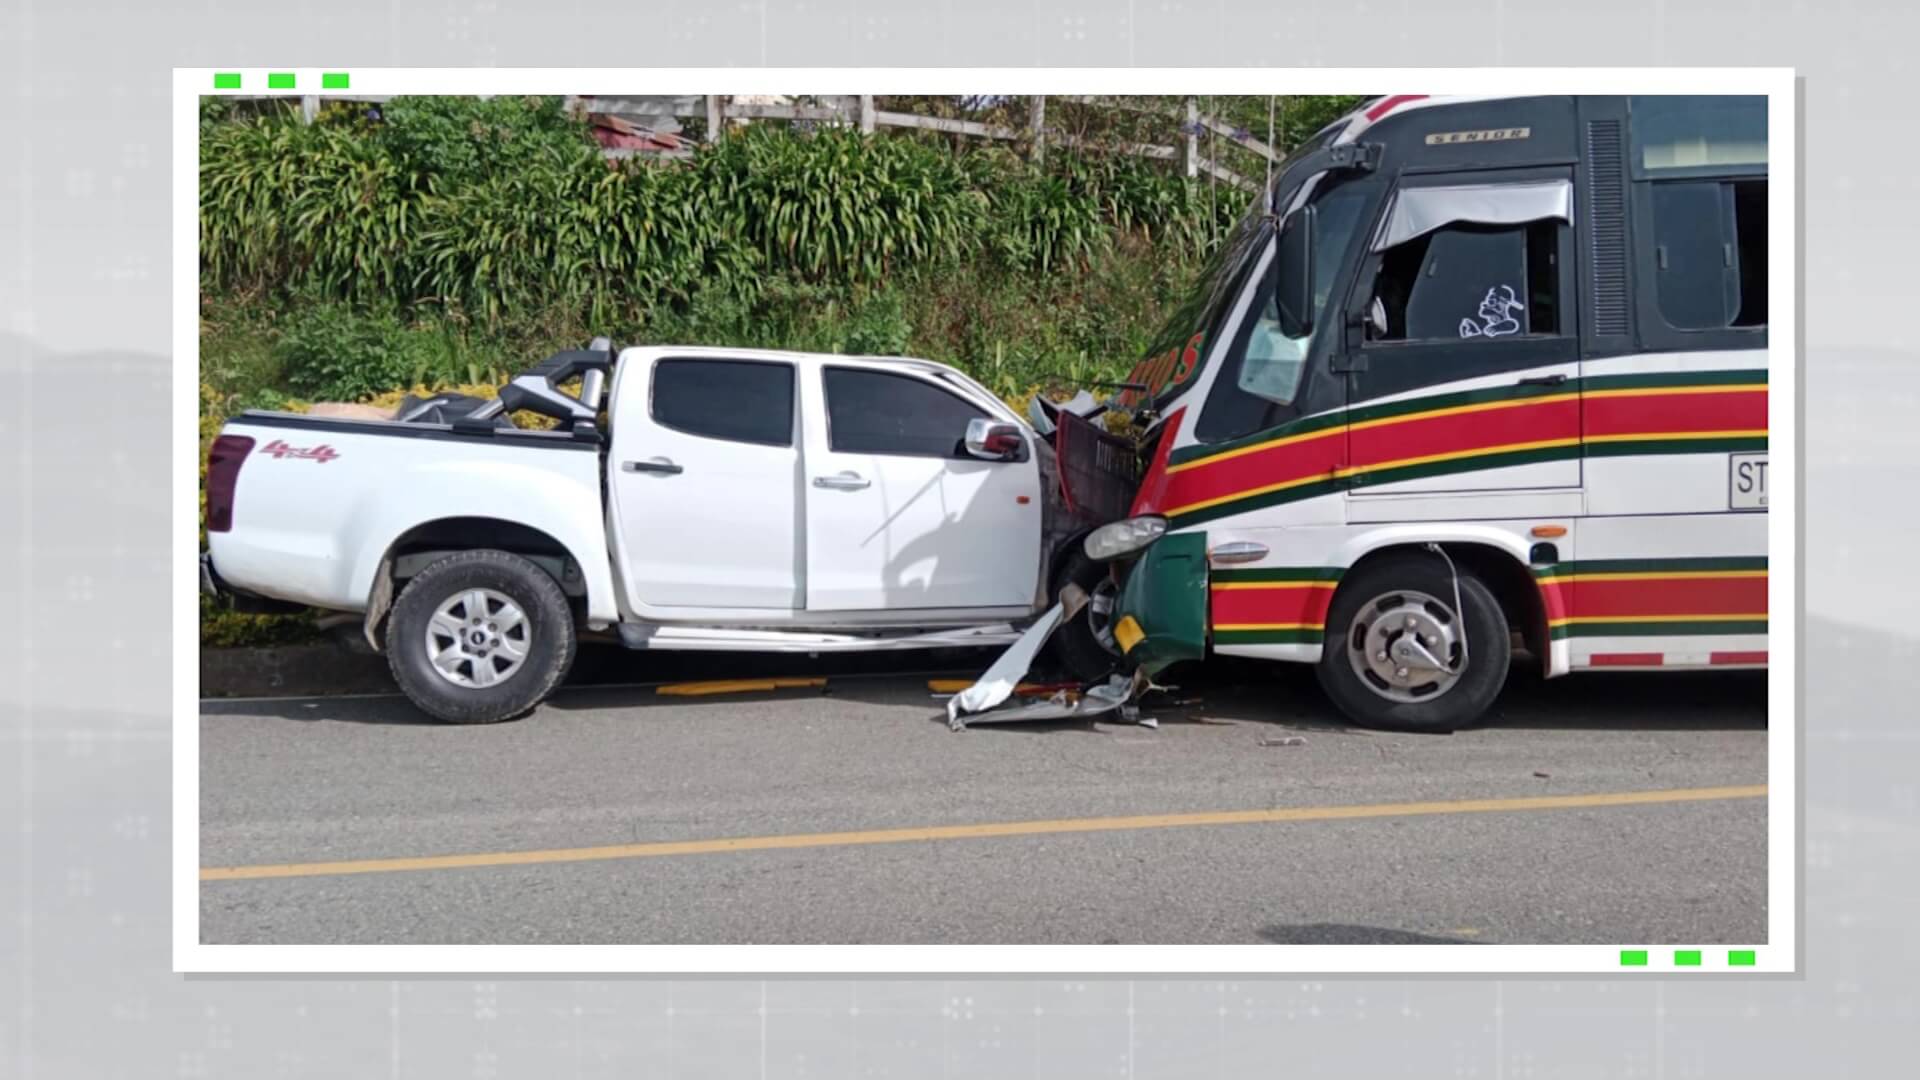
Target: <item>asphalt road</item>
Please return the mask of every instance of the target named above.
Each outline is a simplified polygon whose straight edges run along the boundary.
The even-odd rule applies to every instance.
[[[950,730],[924,679],[897,669],[834,677],[826,688],[686,699],[647,687],[574,687],[520,723],[467,729],[428,723],[398,697],[203,702],[201,722],[201,936],[206,943],[1137,942],[1764,943],[1766,923],[1766,800],[1737,790],[1767,783],[1764,674],[1591,675],[1545,683],[1519,676],[1490,724],[1449,736],[1381,735],[1338,722],[1304,671],[1220,665],[1185,676],[1184,703],[1153,708],[1158,730],[1108,722]],[[744,658],[701,673],[749,675],[764,667]],[[1637,804],[1587,797],[1652,792]],[[1548,807],[1513,801],[1545,796],[1567,801]]]

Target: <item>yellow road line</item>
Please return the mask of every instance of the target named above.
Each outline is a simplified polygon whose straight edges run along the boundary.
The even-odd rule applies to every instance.
[[[735,693],[760,692],[787,688],[818,687],[826,685],[827,680],[823,677],[772,677],[671,683],[661,685],[656,689],[657,694],[673,696],[702,696]]]
[[[206,882],[530,865],[737,852],[859,846],[880,844],[1245,824],[1324,821],[1536,810],[1593,808],[1761,798],[1767,795],[1767,785],[1742,786],[1440,801],[1045,820],[613,845],[592,847],[305,863],[202,868],[199,879]]]

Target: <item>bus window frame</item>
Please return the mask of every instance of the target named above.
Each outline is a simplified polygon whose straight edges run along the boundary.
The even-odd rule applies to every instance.
[[[1343,352],[1348,358],[1348,405],[1433,386],[1578,361],[1581,355],[1581,318],[1585,306],[1579,293],[1578,230],[1581,221],[1579,184],[1572,165],[1554,164],[1494,169],[1403,172],[1379,208],[1369,239],[1379,231],[1398,191],[1410,187],[1522,183],[1553,179],[1574,180],[1573,221],[1555,220],[1559,327],[1554,334],[1526,334],[1490,341],[1486,339],[1367,341],[1363,329],[1377,278],[1388,251],[1367,251],[1350,278],[1344,312],[1350,331],[1343,336]]]

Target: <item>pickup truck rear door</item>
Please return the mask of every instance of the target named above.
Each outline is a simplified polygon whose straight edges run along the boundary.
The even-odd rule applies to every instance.
[[[623,583],[630,607],[688,607],[714,609],[795,609],[801,606],[797,536],[801,455],[797,442],[797,374],[793,362],[706,357],[634,357],[639,370],[621,368],[608,477]]]
[[[1041,513],[1038,466],[1030,445],[1013,460],[987,461],[970,456],[963,447],[969,421],[976,418],[1000,419],[952,388],[922,375],[849,363],[823,365],[808,392],[806,410],[806,606],[809,611],[871,611],[1015,609],[1032,610],[1040,565]]]

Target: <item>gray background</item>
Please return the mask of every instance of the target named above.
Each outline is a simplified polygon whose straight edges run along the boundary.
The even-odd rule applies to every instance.
[[[1892,0],[1756,5],[1730,0],[1542,0],[1502,4],[1347,2],[889,4],[848,0],[643,4],[552,0],[476,3],[10,3],[0,13],[0,551],[0,915],[0,1075],[23,1077],[858,1075],[1234,1076],[1251,1073],[1505,1077],[1838,1075],[1910,1059],[1917,999],[1905,960],[1920,950],[1912,918],[1919,850],[1909,691],[1920,638],[1912,619],[1919,350],[1909,343],[1916,223],[1910,84],[1920,11]],[[1803,74],[1806,500],[1804,977],[1798,979],[970,981],[184,979],[169,973],[169,246],[170,66],[686,65],[1788,65]]]

